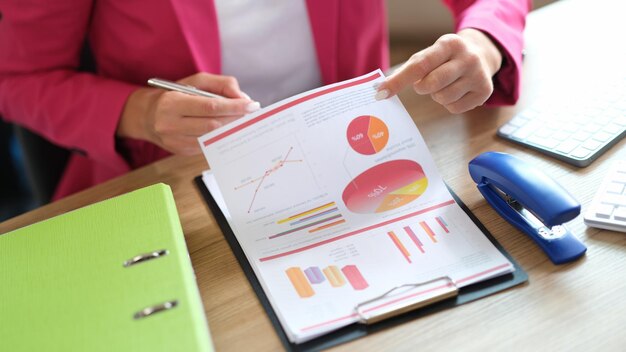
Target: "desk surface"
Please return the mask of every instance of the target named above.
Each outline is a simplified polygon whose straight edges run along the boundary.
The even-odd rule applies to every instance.
[[[444,179],[505,248],[529,274],[529,283],[459,307],[430,315],[340,346],[337,350],[413,350],[418,347],[424,350],[482,350],[486,347],[520,350],[615,350],[626,347],[626,234],[587,228],[580,217],[568,224],[589,248],[586,257],[574,263],[558,266],[553,265],[533,242],[499,217],[481,197],[467,172],[467,163],[479,153],[490,150],[508,152],[535,164],[557,180],[581,202],[585,211],[612,161],[626,158],[625,141],[621,142],[585,169],[578,169],[495,137],[496,129],[538,95],[557,93],[562,84],[585,86],[584,82],[601,80],[592,67],[610,57],[611,48],[601,45],[623,46],[621,23],[625,5],[613,0],[599,1],[569,0],[560,2],[532,13],[528,22],[523,94],[519,104],[513,108],[480,109],[458,116],[451,115],[428,99],[404,91],[402,99],[425,138]],[[103,184],[0,224],[0,234],[82,206],[158,182],[165,182],[172,187],[214,342],[218,351],[239,350],[273,351],[281,348],[280,341],[230,249],[192,181],[206,166],[204,159],[200,156],[168,158]]]

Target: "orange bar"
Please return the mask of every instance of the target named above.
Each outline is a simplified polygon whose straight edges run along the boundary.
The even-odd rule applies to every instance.
[[[397,237],[391,230],[388,234],[396,246],[401,252],[408,262],[411,263],[410,256],[410,254]]]
[[[327,267],[323,270],[324,275],[326,276],[332,287],[339,287],[344,286],[346,282],[342,275],[340,271],[336,266],[332,265]]]
[[[421,226],[430,238],[431,239],[433,243],[437,243],[434,232],[433,232],[429,226],[425,221],[421,221],[420,224]]]
[[[313,289],[306,278],[302,270],[298,267],[291,267],[286,270],[286,273],[293,286],[298,294],[302,298],[312,297],[315,293]]]
[[[345,222],[344,218],[339,220],[325,225],[309,230],[309,233],[312,233],[318,231],[334,226]]]

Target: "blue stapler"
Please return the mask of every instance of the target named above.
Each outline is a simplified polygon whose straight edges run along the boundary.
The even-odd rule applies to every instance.
[[[473,159],[469,164],[469,172],[483,196],[502,217],[524,233],[530,236],[544,251],[554,264],[560,264],[570,262],[585,254],[587,247],[562,224],[573,219],[580,214],[581,206],[573,197],[551,178],[536,168],[520,159],[506,153],[492,152],[486,152]]]

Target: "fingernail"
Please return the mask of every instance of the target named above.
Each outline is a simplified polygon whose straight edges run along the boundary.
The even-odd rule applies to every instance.
[[[244,98],[249,99],[247,100],[251,100],[250,96],[245,93],[246,92],[241,92],[241,96]]]
[[[258,102],[253,102],[246,105],[246,111],[250,113],[256,111],[260,109],[260,103]]]
[[[379,101],[388,98],[390,93],[389,90],[385,89],[378,91],[375,96],[375,99]]]

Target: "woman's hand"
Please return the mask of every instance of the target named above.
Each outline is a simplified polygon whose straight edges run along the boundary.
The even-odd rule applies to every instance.
[[[201,135],[224,125],[260,108],[260,104],[251,100],[245,93],[241,91],[235,78],[205,73],[198,73],[178,81],[178,83],[188,85],[229,98],[228,99],[200,97],[178,92],[152,88],[141,88],[133,92],[128,98],[117,128],[117,136],[145,140],[153,143],[174,154],[192,155],[201,153],[197,139]]]
[[[403,88],[412,84],[415,92],[422,95],[429,94],[433,100],[439,103],[452,113],[461,113],[472,109],[483,104],[491,95],[493,91],[492,76],[499,70],[502,63],[502,56],[497,47],[488,36],[478,30],[469,28],[461,30],[458,34],[447,34],[441,37],[431,46],[415,54],[377,88],[376,99],[381,100],[395,95]]]

